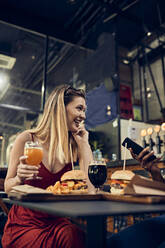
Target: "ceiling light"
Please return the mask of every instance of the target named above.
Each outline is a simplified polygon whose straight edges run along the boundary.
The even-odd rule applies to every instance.
[[[10,86],[8,75],[2,72],[0,74],[0,99],[2,99],[2,98],[7,91]]]
[[[7,74],[6,74],[2,72],[0,74],[0,90],[3,90],[5,86],[8,82],[9,81],[8,78]]]
[[[129,64],[131,62],[129,60],[125,59],[124,58],[122,62],[125,64]]]
[[[165,131],[165,122],[163,123],[162,123],[161,127],[162,131]]]
[[[141,132],[141,136],[144,137],[148,134],[147,133],[146,129],[142,129]]]
[[[0,68],[3,68],[11,70],[13,67],[16,61],[16,58],[5,55],[4,54],[0,54]]]
[[[71,4],[74,4],[76,0],[69,0],[67,1]]]
[[[147,35],[148,37],[152,35],[152,33],[151,32],[147,32]]]
[[[147,134],[150,135],[152,135],[153,131],[153,128],[151,127],[150,126],[147,130]]]
[[[151,36],[152,33],[150,32],[148,27],[144,24],[144,27],[143,25],[145,35],[149,36],[147,37]]]
[[[156,125],[154,128],[154,131],[157,133],[161,132],[160,131],[161,126],[160,125]]]

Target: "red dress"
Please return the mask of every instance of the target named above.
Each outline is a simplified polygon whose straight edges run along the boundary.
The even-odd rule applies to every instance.
[[[36,211],[31,210],[27,208],[20,206],[13,205],[9,213],[7,222],[4,229],[4,233],[2,239],[2,244],[3,248],[66,248],[84,248],[84,233],[77,226],[73,224],[66,218],[56,217]],[[62,174],[67,171],[71,169],[71,164],[66,164],[62,170],[57,173],[53,173],[49,172],[47,168],[41,163],[41,166],[39,170],[39,175],[43,179],[39,179],[26,181],[26,185],[27,184],[39,187],[44,189],[50,185],[52,185],[61,178]]]

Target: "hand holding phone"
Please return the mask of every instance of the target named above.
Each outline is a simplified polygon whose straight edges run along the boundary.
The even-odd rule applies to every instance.
[[[123,142],[122,144],[125,148],[127,142],[127,149],[131,148],[134,154],[139,155],[140,153],[141,152],[142,152],[144,148],[129,138],[127,137]],[[147,163],[148,162],[152,161],[156,159],[156,157],[157,156],[153,155],[151,156],[147,159]],[[150,153],[149,152],[149,150],[148,152],[147,150],[145,155]]]

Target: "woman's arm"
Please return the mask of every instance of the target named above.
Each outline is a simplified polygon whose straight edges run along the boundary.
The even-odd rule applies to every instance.
[[[89,144],[88,139],[89,135],[87,130],[83,127],[79,127],[78,131],[76,133],[72,133],[73,136],[77,144],[78,148],[78,157],[79,161],[80,169],[85,171],[86,172],[88,171],[88,167],[90,163],[93,159],[93,156],[91,148]]]
[[[11,189],[14,186],[22,184],[24,180],[25,179],[30,175],[28,174],[36,173],[37,167],[35,166],[30,166],[30,169],[29,166],[25,164],[25,156],[23,156],[24,152],[24,145],[26,141],[31,140],[31,134],[30,136],[29,132],[26,131],[20,134],[19,134],[15,141],[13,145],[13,147],[10,153],[10,156],[8,168],[7,175],[5,179],[5,185],[4,183],[5,188],[5,192],[8,193]]]
[[[88,187],[90,192],[94,191],[94,187],[93,186],[90,182],[88,178],[88,168],[89,164],[93,161],[93,154],[91,148],[89,144],[88,138],[89,136],[88,132],[84,127],[80,127],[76,133],[73,133],[73,136],[77,144],[78,148],[78,156],[80,168],[81,170],[85,171],[85,173],[87,177],[87,181]]]
[[[81,169],[84,170],[88,175],[88,167],[91,162],[92,162],[93,158],[93,156],[91,148],[88,142],[84,142],[84,143],[82,142],[80,147],[78,149],[79,164]]]

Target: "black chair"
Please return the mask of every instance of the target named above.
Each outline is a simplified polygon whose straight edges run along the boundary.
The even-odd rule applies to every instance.
[[[4,212],[0,212],[0,248],[2,248],[1,242],[2,234],[3,236],[3,231],[5,224],[7,220],[7,214]]]

